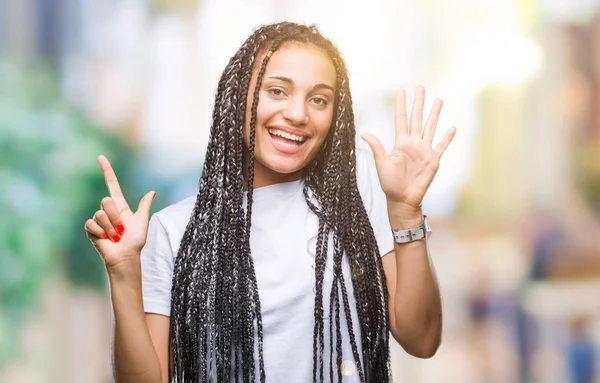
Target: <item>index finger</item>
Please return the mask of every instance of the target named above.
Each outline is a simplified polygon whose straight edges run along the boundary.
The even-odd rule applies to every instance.
[[[110,195],[113,199],[117,205],[120,212],[128,206],[124,197],[121,190],[118,180],[110,163],[106,157],[102,155],[97,156],[97,161],[101,169],[104,176],[107,187]]]

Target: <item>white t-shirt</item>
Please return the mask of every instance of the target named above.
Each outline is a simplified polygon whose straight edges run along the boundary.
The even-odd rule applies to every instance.
[[[314,272],[316,239],[318,229],[318,219],[305,202],[302,180],[261,187],[254,190],[251,235],[251,253],[253,257],[262,311],[265,373],[268,382],[312,382],[315,278]],[[155,213],[151,218],[147,242],[141,253],[144,312],[170,315],[171,289],[174,262],[181,240],[195,204],[195,195]],[[385,195],[381,189],[373,158],[370,152],[357,148],[357,183],[379,247],[380,254],[384,255],[393,250],[393,240],[388,219]],[[324,280],[325,349],[324,356],[324,374],[329,377],[329,301],[332,277],[332,235],[330,235],[328,260]],[[348,292],[353,326],[356,339],[360,340],[360,330],[347,257],[343,257],[342,267]],[[354,361],[347,330],[343,307],[341,311],[343,363],[352,369]],[[345,382],[359,382],[358,372],[343,377]],[[359,355],[363,354],[358,340]]]

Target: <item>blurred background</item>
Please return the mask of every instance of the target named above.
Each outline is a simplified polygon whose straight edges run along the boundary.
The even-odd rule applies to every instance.
[[[438,140],[451,125],[459,129],[424,204],[435,232],[430,242],[443,296],[445,320],[443,346],[431,360],[416,360],[394,345],[392,363],[396,382],[501,383],[600,383],[598,348],[600,344],[600,7],[600,0],[375,0],[350,2],[338,0],[0,0],[0,383],[70,382],[111,383],[109,351],[111,314],[104,268],[83,230],[84,221],[94,213],[107,190],[94,158],[102,152],[110,159],[132,206],[149,190],[158,190],[153,212],[195,193],[207,142],[217,80],[228,59],[257,25],[282,20],[316,23],[338,45],[350,68],[358,131],[376,134],[390,146],[393,138],[393,94],[399,86],[412,93],[416,85],[426,85],[429,101],[438,96],[446,102],[438,130]]]

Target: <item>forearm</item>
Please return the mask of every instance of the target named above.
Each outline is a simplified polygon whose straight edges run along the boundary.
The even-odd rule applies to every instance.
[[[118,272],[109,272],[110,290],[114,316],[113,361],[114,374],[116,383],[122,383],[161,382],[161,373],[159,361],[146,325],[142,299],[141,276],[141,270],[138,263],[127,270],[122,270]]]
[[[395,290],[394,315],[396,333],[394,335],[408,352],[416,356],[427,357],[432,356],[438,348],[441,336],[442,318],[441,297],[434,268],[429,256],[426,240],[418,240],[407,244],[394,244],[397,277]],[[392,229],[408,229],[419,225],[423,220],[421,209],[408,209],[403,206],[388,202],[388,213]]]

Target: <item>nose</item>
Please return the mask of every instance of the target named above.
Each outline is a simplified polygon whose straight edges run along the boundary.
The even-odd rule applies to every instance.
[[[284,109],[282,113],[283,117],[290,123],[294,125],[303,125],[307,124],[309,119],[308,114],[306,109],[306,105],[303,99],[298,97],[290,99],[288,103]]]

